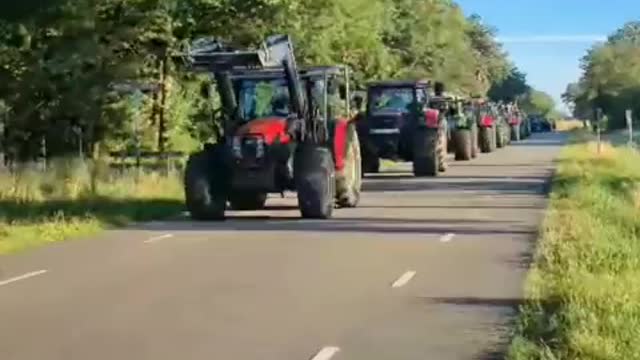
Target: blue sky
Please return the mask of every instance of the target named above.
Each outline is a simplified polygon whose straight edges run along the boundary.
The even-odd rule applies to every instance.
[[[640,19],[640,0],[457,0],[467,15],[476,13],[483,17],[485,23],[490,24],[498,30],[498,37],[503,43],[511,58],[520,69],[525,72],[531,85],[552,95],[561,106],[560,96],[568,83],[576,80],[580,77],[579,60],[594,42],[607,36],[628,21]]]

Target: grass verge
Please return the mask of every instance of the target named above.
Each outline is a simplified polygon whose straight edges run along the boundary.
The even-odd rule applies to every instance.
[[[21,169],[14,173],[0,173],[0,254],[14,253],[34,246],[90,235],[110,227],[121,226],[131,222],[152,220],[169,216],[177,213],[183,209],[183,194],[182,183],[178,173],[162,176],[154,172],[149,172],[138,174],[134,172],[115,172],[100,164],[92,164],[71,160],[60,160],[52,164],[48,171],[43,172],[28,168]]]
[[[640,242],[640,153],[631,149],[605,144],[599,155],[595,143],[569,145],[562,153],[555,178],[549,211],[546,217],[534,264],[527,281],[526,302],[523,306],[508,357],[513,360],[536,359],[640,359]]]

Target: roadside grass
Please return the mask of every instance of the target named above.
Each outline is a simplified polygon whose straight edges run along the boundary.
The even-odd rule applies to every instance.
[[[107,165],[98,163],[91,164],[76,160],[64,159],[56,161],[44,172],[27,167],[20,169],[13,173],[0,173],[0,254],[6,254],[45,244],[94,234],[106,228],[122,226],[131,222],[152,220],[178,214],[183,208],[183,198],[182,182],[178,173],[162,175],[156,172],[116,172],[109,169]]]
[[[605,142],[599,155],[595,142],[569,145],[560,157],[551,195],[550,207],[543,225],[534,264],[527,281],[526,296],[508,355],[511,360],[540,359],[617,359],[624,360],[640,358],[640,153],[630,148],[612,146]]]
[[[556,130],[559,131],[572,131],[577,129],[581,129],[585,126],[584,125],[583,121],[579,120],[557,120],[556,123]]]

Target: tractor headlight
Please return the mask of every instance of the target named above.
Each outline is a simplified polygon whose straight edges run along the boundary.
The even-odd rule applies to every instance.
[[[232,151],[233,155],[237,158],[242,158],[242,141],[241,137],[237,136],[234,136],[232,140]]]
[[[265,154],[265,146],[264,141],[262,137],[258,137],[256,140],[256,158],[263,158]]]

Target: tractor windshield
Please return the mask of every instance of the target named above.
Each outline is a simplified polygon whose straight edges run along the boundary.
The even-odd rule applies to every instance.
[[[405,113],[410,112],[411,106],[414,102],[414,88],[390,88],[376,88],[371,90],[370,97],[371,111],[373,114],[382,113]]]
[[[290,113],[289,93],[285,79],[277,78],[279,79],[245,79],[240,82],[238,98],[241,118],[246,122],[254,119],[272,117],[287,117]]]
[[[291,113],[289,93],[285,78],[272,78],[270,79],[245,79],[239,80],[238,97],[238,104],[242,121],[245,122],[257,119],[272,117],[288,117]],[[310,97],[311,111],[323,114],[325,101],[325,82],[320,79],[302,79],[302,85],[308,88]]]

